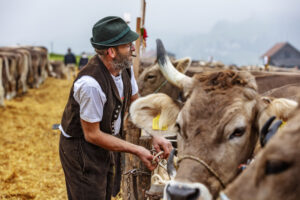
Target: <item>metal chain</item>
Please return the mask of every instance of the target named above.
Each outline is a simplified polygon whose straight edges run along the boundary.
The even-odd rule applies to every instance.
[[[143,175],[151,175],[149,172],[143,171],[139,169],[135,168],[133,169],[132,169],[124,173],[123,175],[132,175],[136,176]]]
[[[148,194],[146,193],[147,200],[158,200],[162,198],[161,195],[153,194]]]
[[[126,179],[127,183],[127,196],[128,200],[130,200],[131,195],[130,190],[131,186],[130,188],[130,175],[132,175],[136,169],[132,169],[127,172],[122,175],[127,175],[127,181]]]
[[[126,183],[127,181],[127,196],[128,200],[130,200],[131,194],[130,190],[131,186],[130,181],[130,176],[137,176],[144,175],[151,176],[151,173],[140,170],[136,168],[134,168],[122,174],[127,176]],[[153,148],[150,150],[153,155],[155,155],[152,161],[152,164],[159,163],[157,164],[161,164],[161,162],[160,155],[161,155],[165,152],[163,151],[162,151],[158,153],[155,152],[157,151]],[[158,159],[159,159],[159,162],[155,161]]]
[[[130,175],[131,177],[134,176],[146,175],[151,176],[151,173],[140,170],[136,168],[132,169],[122,174],[127,176],[126,182],[127,180],[127,194],[128,200],[130,200],[131,195],[130,190],[131,186],[130,188]]]
[[[130,177],[128,173],[127,175],[127,196],[128,200],[130,200],[131,193],[130,192]]]

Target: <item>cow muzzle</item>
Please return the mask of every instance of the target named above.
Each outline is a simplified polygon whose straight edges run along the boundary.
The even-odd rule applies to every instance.
[[[209,200],[213,199],[207,187],[202,184],[198,183],[186,183],[174,181],[170,181],[165,187],[164,192],[164,200]]]

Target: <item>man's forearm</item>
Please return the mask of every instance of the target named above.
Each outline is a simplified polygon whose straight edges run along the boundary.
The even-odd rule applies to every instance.
[[[138,146],[131,143],[118,138],[109,134],[100,131],[96,134],[93,134],[88,137],[85,137],[85,139],[89,142],[99,146],[105,149],[113,151],[124,152],[131,153],[137,155],[138,153]]]

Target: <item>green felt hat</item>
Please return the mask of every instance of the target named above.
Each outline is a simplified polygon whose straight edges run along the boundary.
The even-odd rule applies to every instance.
[[[138,39],[139,35],[135,32],[133,32],[127,24],[122,18],[114,16],[110,16],[102,19],[97,22],[93,27],[93,36],[90,40],[93,47],[97,49],[104,49],[106,48],[130,43]]]

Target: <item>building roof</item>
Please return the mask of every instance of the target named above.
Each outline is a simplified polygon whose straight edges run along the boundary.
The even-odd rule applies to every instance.
[[[274,46],[261,56],[261,58],[265,57],[266,56],[270,57],[274,55],[276,53],[282,48],[289,43],[285,42],[279,42],[281,43],[276,43]]]

